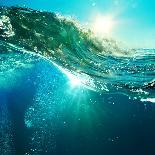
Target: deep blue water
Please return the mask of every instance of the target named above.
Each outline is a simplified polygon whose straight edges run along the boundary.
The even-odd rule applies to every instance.
[[[28,154],[47,155],[84,155],[88,154],[93,155],[100,155],[104,154],[109,155],[153,155],[155,152],[155,132],[154,134],[155,128],[154,124],[155,120],[155,105],[147,102],[145,104],[137,100],[132,100],[124,95],[111,95],[113,94],[101,95],[93,91],[88,90],[85,88],[75,88],[70,91],[69,81],[57,68],[45,61],[39,60],[31,69],[16,69],[21,73],[18,77],[17,82],[13,87],[0,90],[0,109],[2,114],[0,118],[1,128],[0,132],[1,140],[1,154],[16,155]],[[52,85],[57,81],[57,86]]]

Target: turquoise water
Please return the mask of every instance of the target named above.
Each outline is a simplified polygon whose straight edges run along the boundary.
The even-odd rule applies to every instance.
[[[155,49],[124,49],[114,40],[106,38],[97,38],[91,31],[83,27],[73,19],[67,18],[54,13],[40,11],[23,8],[11,7],[2,7],[0,10],[0,45],[1,49],[0,56],[0,108],[1,112],[0,125],[0,148],[1,154],[8,155],[28,155],[32,154],[36,155],[53,154],[61,155],[88,154],[96,155],[104,154],[109,155],[120,154],[153,154],[154,150],[154,110],[155,94],[154,90],[155,80]]]

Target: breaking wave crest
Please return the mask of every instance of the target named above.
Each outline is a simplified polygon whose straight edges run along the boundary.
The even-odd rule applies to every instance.
[[[20,57],[22,64],[27,65],[33,61],[34,57],[27,59],[23,56],[21,56],[21,53],[28,53],[32,55],[34,54],[46,59],[56,65],[60,70],[66,74],[69,73],[80,79],[83,85],[89,88],[102,93],[122,93],[128,95],[133,98],[138,98],[144,101],[148,101],[155,102],[155,93],[154,89],[155,85],[155,50],[148,49],[148,50],[141,49],[137,50],[130,50],[124,49],[117,45],[117,42],[111,39],[105,38],[99,39],[89,30],[80,26],[77,22],[72,19],[63,17],[57,14],[29,9],[28,8],[8,7],[0,7],[0,45],[1,49],[0,53],[1,55],[0,59],[1,59],[0,65],[1,67],[0,72],[4,72],[9,65],[4,65],[5,60],[15,51],[20,51],[20,54],[15,53],[16,57]],[[20,64],[15,61],[11,61],[12,66],[16,67]],[[8,59],[7,64],[8,62],[13,59]]]

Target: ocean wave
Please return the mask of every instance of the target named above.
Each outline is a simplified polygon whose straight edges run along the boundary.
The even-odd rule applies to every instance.
[[[148,98],[155,98],[154,85],[155,87],[155,50],[147,50],[142,49],[136,50],[130,50],[122,48],[114,40],[107,38],[100,39],[95,36],[94,35],[91,30],[84,28],[73,19],[64,17],[54,13],[34,10],[28,8],[10,7],[0,7],[0,33],[1,61],[0,65],[3,72],[6,68],[2,59],[4,54],[11,56],[12,51],[20,51],[19,53],[26,53],[33,54],[48,60],[58,67],[65,74],[71,75],[80,78],[81,83],[89,88],[102,93],[122,93],[128,95],[133,98],[138,98],[143,101]],[[29,63],[34,59],[24,59],[21,55],[20,59],[23,65]],[[19,63],[13,62],[9,63],[14,65],[15,67],[19,66]],[[16,57],[19,57],[18,53]],[[154,101],[153,99],[148,101]]]

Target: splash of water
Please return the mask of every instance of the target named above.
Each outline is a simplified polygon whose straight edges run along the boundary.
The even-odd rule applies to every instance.
[[[102,93],[122,93],[128,95],[133,98],[145,99],[148,98],[154,98],[155,74],[155,50],[125,50],[118,46],[116,41],[107,38],[99,39],[92,34],[91,31],[83,28],[75,21],[73,19],[69,19],[53,13],[34,10],[26,8],[8,7],[0,7],[0,35],[1,57],[4,53],[10,55],[14,51],[21,51],[21,53],[26,53],[38,55],[50,61],[57,66],[64,73],[68,73],[80,78],[80,82],[89,88]],[[31,59],[21,62],[27,65],[27,64]],[[0,65],[4,68],[3,59]],[[18,66],[15,62],[13,66]],[[153,99],[148,101],[154,101]]]

